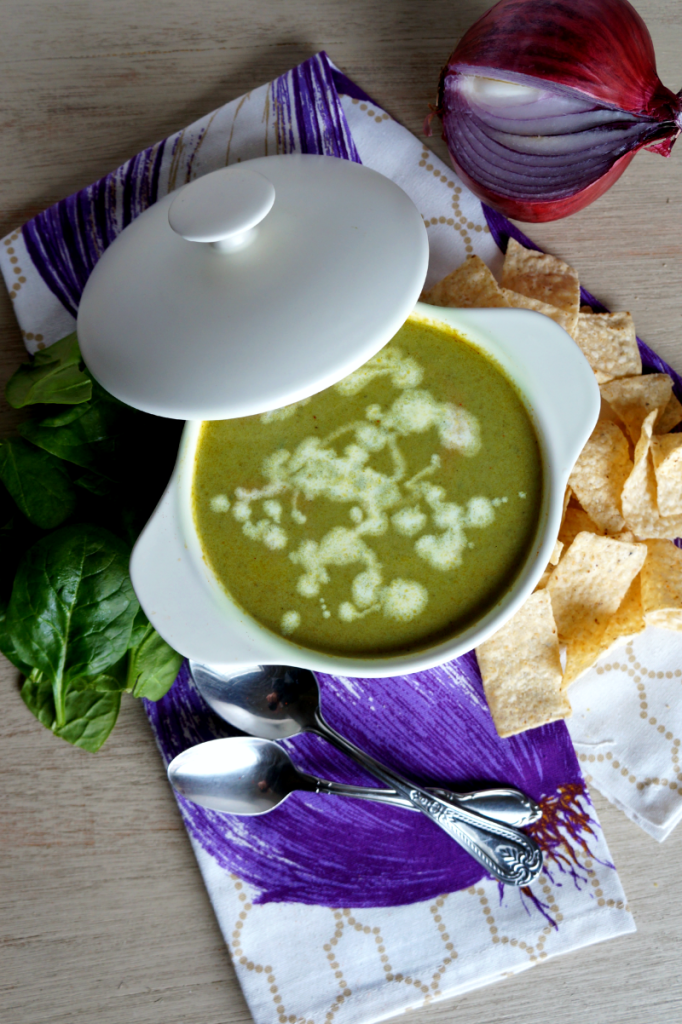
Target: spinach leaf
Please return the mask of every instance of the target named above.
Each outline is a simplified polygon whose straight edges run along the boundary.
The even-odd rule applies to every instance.
[[[67,723],[67,697],[77,683],[82,687],[84,677],[96,676],[111,668],[122,658],[129,646],[133,621],[139,608],[128,573],[129,549],[121,540],[102,528],[89,525],[75,525],[61,528],[45,537],[28,550],[17,572],[6,616],[6,629],[19,659],[41,673],[41,678],[52,686],[55,729],[61,734]],[[85,698],[69,697],[80,706]]]
[[[143,641],[148,632],[151,627],[148,618],[140,606],[133,622],[130,643],[131,648],[139,646]]]
[[[137,414],[94,383],[92,397],[85,405],[83,412],[75,419],[65,422],[62,417],[48,417],[41,421],[29,420],[19,426],[19,433],[30,442],[60,458],[86,469],[110,476],[117,449],[125,432],[125,419],[135,419]]]
[[[14,646],[13,640],[6,628],[6,617],[7,609],[5,604],[0,611],[0,650],[11,663],[25,676],[29,676],[32,671],[32,667],[21,660]]]
[[[86,470],[85,472],[76,476],[73,482],[77,486],[93,494],[101,497],[110,494],[115,486],[112,480],[95,472]]]
[[[17,568],[26,550],[43,535],[43,531],[34,525],[22,514],[2,483],[0,482],[0,601],[4,609],[10,597]]]
[[[161,699],[171,687],[179,671],[183,657],[165,642],[149,623],[139,643],[130,650],[127,678],[127,689],[136,697],[144,697],[153,701]]]
[[[52,415],[23,423],[19,429],[22,436],[38,447],[78,467],[84,472],[74,475],[73,481],[77,488],[79,517],[105,526],[129,542],[134,541],[160,498],[171,473],[182,424],[139,412],[121,403],[93,382],[92,399],[79,407],[78,419],[73,419],[68,415]]]
[[[55,711],[52,687],[49,680],[44,679],[41,673],[37,670],[30,670],[22,686],[21,695],[24,702],[38,720],[48,729],[52,729],[55,724]]]
[[[73,333],[36,354],[30,363],[22,364],[8,382],[5,391],[6,400],[15,409],[39,403],[75,405],[91,398],[92,380],[82,366],[82,359],[76,334]]]
[[[79,680],[79,684],[84,688],[95,690],[99,692],[116,692],[121,693],[127,689],[127,673],[129,658],[127,653],[118,663],[109,669],[95,676],[89,677],[83,677]]]
[[[7,534],[11,532],[14,526],[14,521],[16,514],[16,508],[8,493],[4,487],[0,486],[0,534]]]
[[[18,507],[30,522],[42,529],[49,530],[57,527],[73,513],[76,503],[76,495],[68,473],[59,459],[21,439],[14,438],[0,441],[0,478]]]
[[[57,720],[53,686],[39,671],[34,671],[25,681],[22,687],[21,696],[27,706],[43,725],[65,740],[90,752],[96,752],[102,745],[114,727],[120,707],[121,692],[103,692],[88,688],[80,681],[74,681],[67,686],[63,698],[63,708],[61,722]]]
[[[44,426],[53,427],[57,427],[69,424],[82,417],[89,407],[89,400],[74,406],[68,406],[64,408],[57,406],[57,411],[43,417],[40,422]]]
[[[35,406],[33,418],[19,426],[22,439],[0,442],[0,649],[26,677],[22,690],[23,700],[44,725],[63,738],[88,750],[98,750],[115,724],[123,691],[158,700],[173,683],[182,660],[151,627],[135,598],[128,574],[129,549],[156,505],[171,474],[182,424],[139,412],[118,401],[95,382],[83,368],[75,334],[44,351],[18,370],[8,385],[7,398],[14,407]],[[57,527],[76,518],[91,525]]]

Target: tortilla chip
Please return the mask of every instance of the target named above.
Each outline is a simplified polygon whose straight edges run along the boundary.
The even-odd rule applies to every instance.
[[[554,567],[550,562],[547,567],[544,571],[540,579],[534,588],[534,592],[536,592],[545,589],[548,582],[554,569]]]
[[[647,540],[648,555],[641,574],[642,584],[642,602],[646,624],[674,630],[682,630],[682,551],[668,540]]]
[[[663,516],[672,516],[682,512],[682,433],[659,436],[654,435],[651,439],[651,451],[657,486],[657,502],[659,513]]]
[[[642,589],[641,584],[642,572],[635,577],[615,614],[605,622],[587,630],[567,644],[566,657],[566,665],[563,682],[564,690],[573,682],[619,639],[635,635],[645,629],[645,620],[642,607]]]
[[[620,429],[623,429],[623,422],[614,410],[602,395],[601,400],[599,416],[599,421],[607,421],[612,422],[619,426]]]
[[[540,579],[533,590],[538,591],[544,589],[555,567],[559,562],[565,546],[564,542],[561,538],[557,538],[553,550],[548,563]],[[563,503],[562,528],[572,494],[571,488],[567,486],[565,490]]]
[[[673,393],[667,405],[660,414],[656,422],[655,432],[658,434],[666,434],[682,421],[682,404]]]
[[[638,442],[643,421],[653,410],[662,411],[668,404],[672,394],[672,380],[668,374],[649,374],[642,376],[617,379],[600,386],[601,394],[625,425],[634,444]]]
[[[510,307],[529,309],[543,314],[552,319],[570,334],[574,328],[575,318],[569,313],[552,305],[505,288],[501,288],[501,293]]]
[[[637,539],[633,533],[626,528],[618,533],[613,535],[612,534],[612,539],[618,540],[625,543],[636,543]]]
[[[587,532],[602,536],[605,532],[598,527],[584,510],[573,506],[569,506],[565,513],[564,520],[559,535],[559,539],[563,542],[565,550],[570,547],[578,534],[582,532]]]
[[[604,636],[605,650],[618,639],[635,635],[643,631],[645,626],[642,601],[641,570],[633,581],[616,613],[608,623]]]
[[[440,307],[483,308],[508,307],[509,303],[504,298],[495,278],[485,263],[477,255],[470,255],[463,264],[422,295],[421,299],[426,303]]]
[[[571,712],[570,704],[561,690],[562,675],[556,627],[554,622],[550,597],[546,591],[540,591],[531,595],[521,608],[507,624],[476,650],[486,696],[498,734],[505,737],[569,716]]]
[[[575,270],[556,257],[533,250],[527,249],[511,237],[508,243],[502,274],[502,284],[503,288],[564,311],[568,316],[571,330],[575,328],[580,306],[580,289],[578,276]]]
[[[588,361],[599,383],[605,383],[617,378],[634,376],[642,374],[642,364],[636,337],[634,322],[629,312],[600,314],[585,314],[581,312],[578,317],[574,338]]]
[[[569,483],[580,504],[597,526],[604,532],[613,534],[622,530],[625,524],[621,511],[621,495],[624,484],[632,469],[628,441],[620,428],[612,422],[600,420],[584,447],[569,478]]]
[[[567,642],[606,624],[607,619],[616,612],[635,576],[639,573],[647,553],[646,544],[627,544],[602,536],[585,532],[579,533],[553,573],[547,585],[560,639]]]
[[[624,486],[622,496],[622,511],[627,526],[640,539],[673,539],[682,536],[682,512],[664,517],[660,514],[657,502],[656,477],[650,452],[654,424],[658,410],[654,410],[647,417],[642,425],[641,437],[636,446],[634,457],[634,467]]]

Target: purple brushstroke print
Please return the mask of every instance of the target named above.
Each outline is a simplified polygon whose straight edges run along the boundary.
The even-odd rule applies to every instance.
[[[98,259],[115,238],[131,221],[165,194],[160,187],[160,173],[163,160],[179,143],[181,133],[145,150],[99,181],[55,204],[25,224],[21,231],[32,262],[45,283],[69,313],[75,317],[83,289]],[[271,90],[276,112],[279,149],[283,152],[316,153],[361,162],[334,83],[334,72],[327,54],[321,52],[272,83]],[[193,141],[193,151],[189,154],[185,180],[191,177],[194,157],[207,129],[206,125]]]
[[[376,106],[383,109],[376,101],[344,74],[333,66],[331,69],[334,86],[337,92],[343,95],[347,95],[354,99]]]
[[[274,81],[271,87],[277,113],[278,141],[282,151],[328,155],[361,163],[359,156],[334,84],[334,73],[327,54],[323,51]]]
[[[113,172],[92,185],[55,204],[24,225],[22,234],[32,262],[49,288],[69,313],[75,317],[83,288],[98,259],[122,229],[158,198],[159,171],[165,147],[163,142],[142,152]]]
[[[206,810],[181,798],[179,802],[185,823],[192,836],[219,864],[261,890],[258,902],[289,901],[319,905],[363,907],[399,905],[428,899],[472,885],[484,876],[483,868],[427,819],[410,811],[319,794],[295,793],[272,813],[254,818],[232,816]],[[474,652],[450,664],[404,678],[350,679],[318,674],[324,713],[332,726],[378,759],[425,785],[444,785],[461,790],[487,784],[514,784],[547,806],[547,836],[561,835],[563,844],[581,846],[593,822],[574,750],[563,721],[509,739],[498,738],[485,700]],[[146,702],[147,713],[166,763],[188,746],[234,732],[205,706],[193,685],[185,665],[171,691],[157,703]],[[378,783],[321,739],[301,734],[284,743],[299,768],[325,779],[374,786]],[[536,837],[550,852],[557,839],[544,843],[542,833]],[[561,807],[562,820],[551,810]],[[558,864],[558,874],[569,874]]]

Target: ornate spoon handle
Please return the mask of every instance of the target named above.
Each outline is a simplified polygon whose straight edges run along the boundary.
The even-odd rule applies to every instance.
[[[518,886],[528,885],[538,876],[542,868],[542,852],[534,841],[518,830],[478,815],[461,807],[457,807],[408,781],[356,747],[330,727],[318,712],[315,731],[368,770],[372,774],[409,801],[412,806],[426,815],[464,848],[492,875],[503,883]]]
[[[471,811],[486,819],[490,819],[519,829],[537,820],[541,815],[541,809],[521,792],[514,789],[487,789],[462,794],[436,787],[426,787],[426,791],[451,805]],[[349,784],[335,783],[309,776],[312,781],[312,789],[318,793],[358,798],[371,802],[400,807],[415,812],[419,811],[412,801],[390,789],[377,789]]]
[[[414,786],[409,793],[413,803],[462,846],[496,878],[506,884],[521,886],[530,884],[539,874],[542,868],[542,852],[531,838],[511,827],[480,818],[475,814],[456,808],[439,798],[433,796]]]

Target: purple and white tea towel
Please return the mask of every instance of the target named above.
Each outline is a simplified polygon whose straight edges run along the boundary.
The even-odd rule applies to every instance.
[[[475,988],[551,956],[634,930],[634,924],[587,791],[575,750],[594,784],[652,835],[662,840],[682,815],[682,772],[680,768],[682,635],[651,630],[611,651],[571,689],[574,718],[505,741],[498,738],[486,707],[474,655],[406,679],[354,680],[320,676],[324,712],[332,724],[386,763],[427,784],[515,783],[541,802],[545,814],[533,829],[545,853],[545,870],[534,886],[520,890],[500,887],[426,819],[404,810],[310,794],[295,794],[274,814],[254,820],[226,817],[180,801],[181,810],[218,918],[254,1018],[260,1024],[370,1022]],[[96,260],[126,224],[156,200],[189,180],[230,163],[281,152],[314,152],[362,162],[396,181],[411,196],[427,224],[431,253],[427,287],[475,253],[498,270],[509,233],[530,244],[507,220],[482,205],[443,163],[333,66],[323,52],[277,79],[224,106],[140,154],[103,179],[45,211],[0,242],[0,263],[29,352],[46,346],[73,330],[80,294]],[[162,755],[167,760],[186,747],[229,731],[204,706],[183,669],[168,696],[147,709]],[[359,770],[312,736],[286,741],[301,768],[327,778],[372,784]],[[672,372],[646,346],[642,346],[645,368]]]
[[[544,870],[534,885],[520,889],[502,886],[426,818],[410,811],[319,794],[295,793],[272,813],[258,818],[233,817],[206,810],[180,797],[179,805],[249,1006],[257,1022],[371,1022],[463,992],[527,968],[545,958],[635,930],[634,924],[563,722],[504,740],[499,739],[487,708],[473,653],[445,666],[399,679],[347,679],[318,674],[324,715],[333,727],[383,762],[425,784],[464,786],[501,782],[518,786],[541,804],[543,816],[530,830],[544,850]],[[184,667],[170,693],[147,710],[165,762],[195,743],[230,734],[229,728],[208,711]],[[304,771],[343,782],[371,785],[374,780],[316,736],[300,735],[285,742],[296,764]]]

